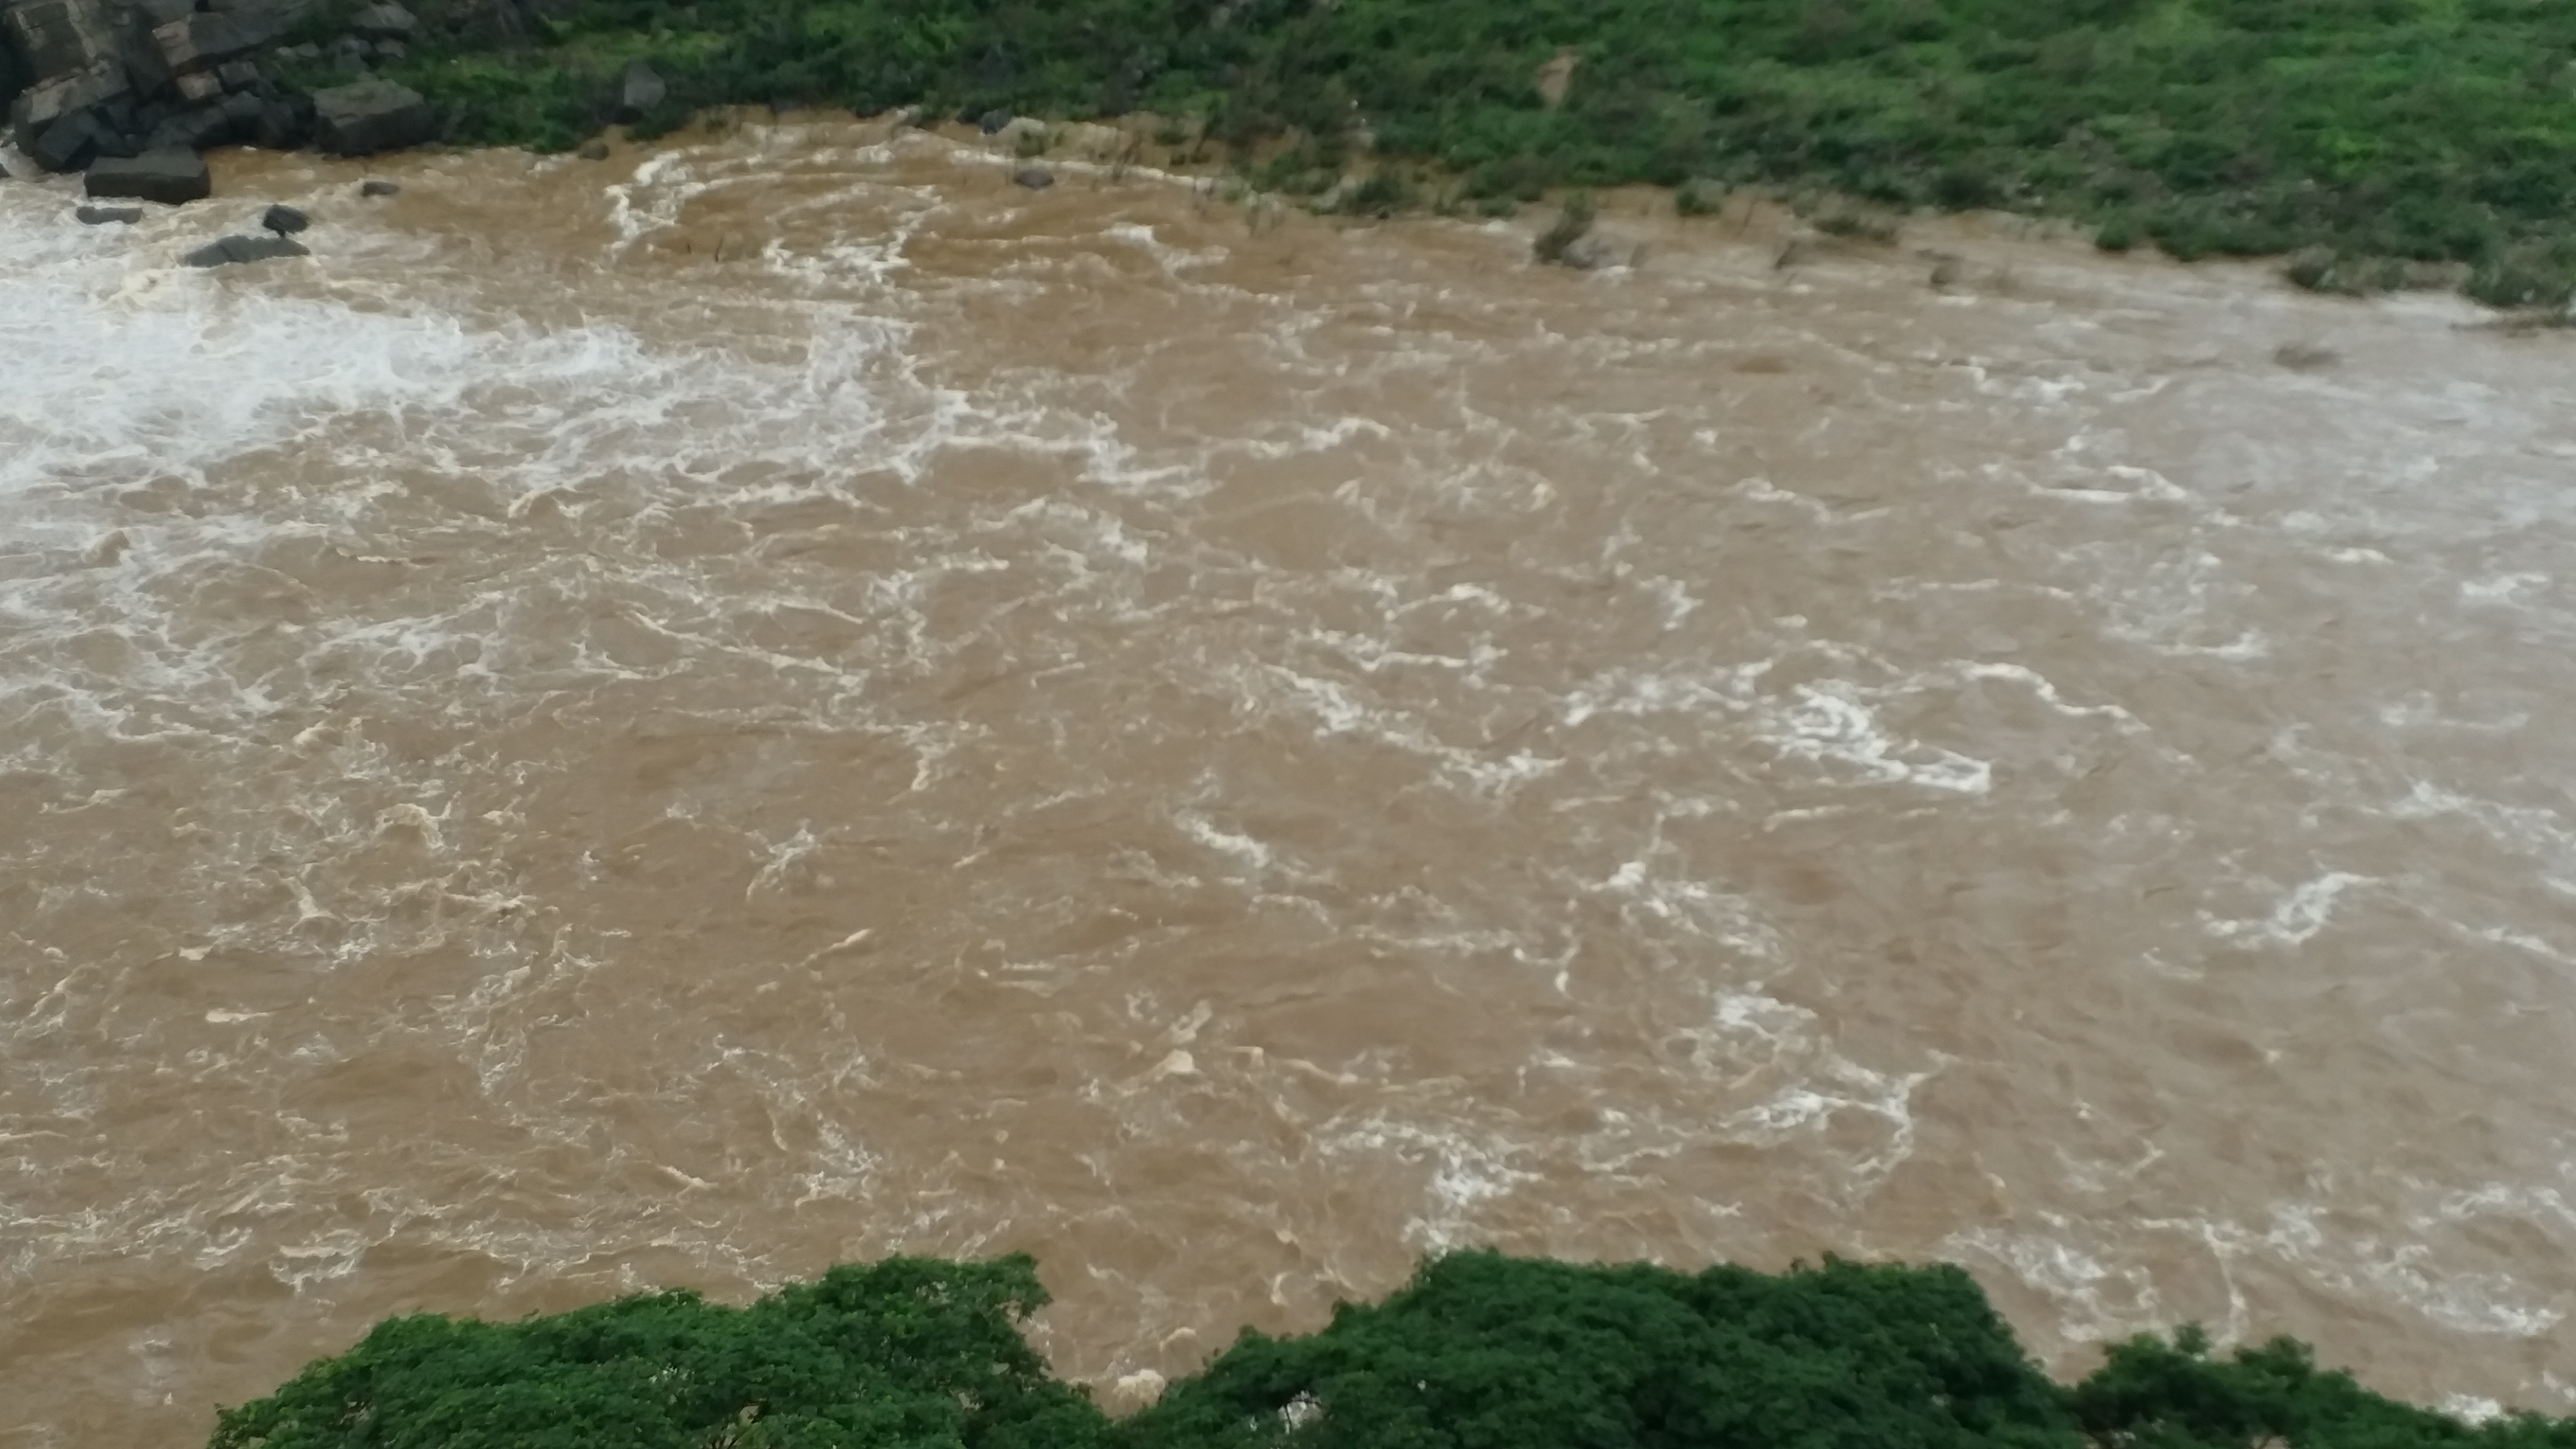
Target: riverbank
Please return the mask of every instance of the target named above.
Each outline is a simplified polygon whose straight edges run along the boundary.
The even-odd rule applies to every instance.
[[[2560,7],[2509,4],[2292,6],[2274,0],[2108,1],[2044,9],[1955,0],[1859,5],[1827,0],[1674,0],[1644,8],[1455,6],[1414,0],[1150,6],[1128,3],[993,13],[947,0],[892,5],[604,0],[558,8],[522,0],[424,0],[422,41],[391,72],[452,110],[455,140],[567,148],[620,113],[617,75],[640,59],[668,83],[638,120],[648,136],[714,104],[786,100],[873,112],[916,104],[937,115],[1100,119],[1146,109],[1177,118],[1159,139],[1171,154],[1262,156],[1246,175],[1260,189],[1323,197],[1356,168],[1387,176],[1359,205],[1508,208],[1556,190],[1644,183],[1675,189],[1685,208],[1742,186],[1835,193],[1881,211],[1994,208],[2079,221],[2107,248],[2152,245],[2180,257],[2293,255],[2302,284],[2349,291],[2437,281],[2499,306],[2563,306],[2576,269],[2576,18]]]
[[[1746,186],[1828,206],[1856,228],[1919,210],[1998,209],[2073,221],[2109,250],[2151,245],[2177,256],[2285,256],[2298,283],[2330,291],[2454,285],[2495,306],[2563,310],[2576,280],[2576,18],[2560,7],[2521,4],[2292,6],[2276,0],[2098,0],[2039,13],[1983,0],[1672,0],[1642,8],[1456,6],[1412,0],[1152,6],[1120,0],[1074,7],[991,10],[948,0],[883,5],[739,0],[422,0],[410,10],[343,0],[233,0],[211,14],[260,17],[268,75],[209,136],[276,146],[306,140],[296,99],[367,76],[428,97],[446,141],[566,150],[618,121],[649,138],[727,104],[827,105],[866,114],[916,105],[935,117],[1093,120],[1150,111],[1172,118],[1154,137],[1158,161],[1235,164],[1248,186],[1380,214],[1414,207],[1505,211],[1569,187],[1665,186],[1686,213]],[[0,84],[9,93],[77,50],[33,27]],[[41,0],[18,11],[61,11],[71,32],[105,27],[89,0]],[[145,64],[173,72],[239,38],[227,30]]]

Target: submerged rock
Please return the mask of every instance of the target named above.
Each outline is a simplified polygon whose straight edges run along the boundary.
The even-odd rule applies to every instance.
[[[202,268],[310,255],[309,249],[302,244],[284,236],[263,236],[231,235],[187,253],[182,259],[185,265]]]
[[[169,149],[150,151],[136,157],[102,159],[90,167],[83,181],[86,194],[94,198],[128,197],[174,205],[205,198],[212,193],[210,175],[204,159],[193,151]]]
[[[1015,170],[1011,178],[1016,185],[1032,190],[1043,190],[1055,184],[1055,176],[1048,167],[1032,164],[1021,166]]]
[[[388,197],[398,194],[401,189],[400,184],[389,180],[377,179],[367,179],[361,183],[359,190],[362,197],[375,198]]]
[[[141,221],[143,212],[140,206],[105,206],[84,203],[75,209],[76,220],[86,225],[131,224]]]
[[[417,145],[434,138],[437,122],[426,100],[415,91],[387,80],[372,78],[315,92],[315,139],[324,151],[338,155],[363,155]]]
[[[604,139],[594,139],[582,144],[575,153],[579,159],[587,161],[606,161],[610,154],[610,148]]]

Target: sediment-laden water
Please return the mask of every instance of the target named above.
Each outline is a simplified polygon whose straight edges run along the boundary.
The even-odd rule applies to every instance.
[[[408,158],[365,171],[302,157],[231,157],[214,201],[122,230],[78,227],[64,183],[0,182],[0,1389],[8,1449],[192,1444],[237,1403],[401,1309],[519,1315],[664,1283],[735,1297],[846,1258],[1033,1250],[1057,1296],[1042,1341],[1112,1398],[1195,1365],[1243,1324],[1302,1330],[1443,1246],[1771,1266],[1826,1252],[1960,1260],[2060,1369],[2105,1336],[2197,1317],[2225,1333],[2295,1332],[2395,1393],[2576,1410],[2576,801],[2576,353],[2483,329],[2451,299],[2317,300],[2247,270],[2187,269],[1960,226],[1778,267],[1782,221],[1611,218],[1642,264],[1588,276],[1528,265],[1528,222],[1351,226],[1218,200],[1189,178],[1075,162],[1035,193],[985,144],[795,116],[589,162],[499,153]],[[313,261],[200,273],[176,257],[277,199],[314,211]]]

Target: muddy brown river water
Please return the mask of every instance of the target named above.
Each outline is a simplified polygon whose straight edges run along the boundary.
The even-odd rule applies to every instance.
[[[76,226],[61,182],[0,185],[0,1447],[174,1446],[395,1310],[517,1315],[670,1283],[734,1299],[847,1258],[1031,1250],[1056,1296],[1038,1338],[1113,1403],[1198,1363],[1243,1325],[1300,1331],[1444,1247],[1772,1266],[1826,1252],[1961,1261],[2054,1369],[2080,1372],[2103,1337],[2198,1318],[2225,1335],[2300,1334],[2377,1386],[2431,1402],[2576,1411],[2576,351],[2485,329],[2454,299],[2319,300],[2246,270],[2125,259],[1961,222],[1779,268],[1784,219],[1610,216],[1641,264],[1587,275],[1529,265],[1531,219],[1352,225],[1228,202],[1191,177],[1066,161],[1052,190],[1015,188],[999,147],[798,116],[585,162],[496,153],[410,157],[367,172],[306,157],[228,157],[216,201],[124,230]],[[314,211],[313,261],[199,273],[176,256],[279,199]]]

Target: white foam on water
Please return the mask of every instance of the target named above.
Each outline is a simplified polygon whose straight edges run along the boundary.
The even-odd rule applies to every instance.
[[[2228,919],[2202,914],[2203,929],[2218,939],[2254,945],[2285,948],[2304,945],[2324,930],[2331,920],[2338,900],[2352,887],[2378,884],[2378,878],[2335,870],[2291,888],[2280,895],[2267,916],[2249,919]]]

